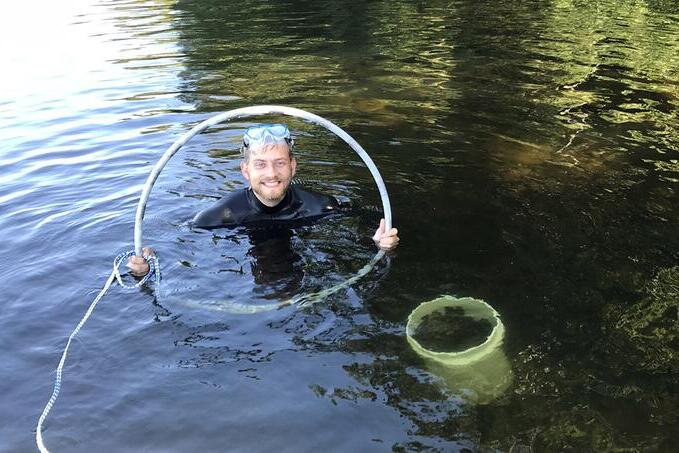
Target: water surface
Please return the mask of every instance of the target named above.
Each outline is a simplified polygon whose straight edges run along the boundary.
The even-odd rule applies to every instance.
[[[0,76],[0,203],[2,309],[0,313],[0,451],[31,451],[36,421],[51,391],[54,370],[67,337],[108,276],[114,255],[131,248],[134,211],[146,176],[163,151],[184,132],[215,113],[254,104],[281,104],[309,110],[336,122],[367,148],[386,180],[403,244],[361,283],[305,310],[286,309],[250,316],[228,314],[199,303],[213,299],[262,304],[331,285],[355,273],[375,253],[369,237],[380,216],[370,210],[293,230],[290,234],[263,241],[242,230],[201,231],[190,229],[189,218],[226,192],[245,186],[238,171],[239,136],[249,124],[281,118],[250,119],[217,127],[191,141],[169,164],[153,190],[145,222],[145,241],[158,250],[163,268],[165,298],[157,299],[152,291],[111,289],[72,347],[61,393],[43,435],[54,451],[272,451],[444,451],[497,449],[501,451],[671,451],[679,438],[676,298],[678,253],[679,104],[679,8],[671,1],[342,1],[92,1],[4,6],[0,32],[5,64]],[[409,348],[404,335],[406,317],[417,304],[442,294],[484,298],[500,312],[508,331],[504,347],[516,377],[505,397],[478,407],[449,391]],[[296,120],[287,121],[298,137],[299,174],[320,189],[366,207],[380,204],[371,176],[346,146],[323,130]]]

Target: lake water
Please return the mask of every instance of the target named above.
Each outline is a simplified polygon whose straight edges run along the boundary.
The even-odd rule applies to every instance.
[[[2,7],[0,94],[0,232],[2,306],[0,320],[0,451],[33,451],[36,422],[52,390],[54,371],[67,337],[109,275],[114,256],[133,247],[134,212],[146,175],[165,149],[192,126],[216,113],[259,103],[299,107],[330,119],[358,140],[374,159],[386,182],[402,241],[397,251],[358,284],[310,307],[247,315],[233,315],[206,301],[269,302],[331,286],[356,273],[376,251],[369,238],[380,214],[367,209],[263,240],[241,230],[193,231],[188,220],[220,196],[244,185],[238,170],[238,144],[244,128],[261,121],[287,121],[297,138],[298,174],[325,192],[349,198],[360,207],[379,205],[379,196],[368,171],[348,147],[323,129],[291,118],[252,118],[222,125],[194,139],[171,161],[154,188],[146,213],[144,241],[159,252],[163,273],[163,298],[149,290],[110,289],[71,348],[60,397],[46,423],[45,442],[53,451],[579,451],[674,451],[679,440],[679,207],[679,6],[665,0],[407,1],[128,1],[17,2]],[[507,330],[504,348],[515,378],[503,397],[478,405],[448,388],[409,347],[404,335],[407,316],[419,303],[443,294],[483,298],[500,312]]]

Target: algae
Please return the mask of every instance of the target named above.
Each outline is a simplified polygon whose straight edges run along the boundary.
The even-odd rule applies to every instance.
[[[660,270],[654,279],[645,286],[643,298],[637,303],[627,308],[616,307],[610,310],[608,314],[613,333],[617,340],[622,341],[634,356],[638,367],[647,371],[656,371],[679,370],[679,266]]]
[[[433,312],[425,316],[415,330],[413,338],[425,348],[435,352],[459,352],[481,344],[488,338],[493,329],[491,322],[486,319],[476,319],[466,315],[463,307],[445,307],[444,309]]]

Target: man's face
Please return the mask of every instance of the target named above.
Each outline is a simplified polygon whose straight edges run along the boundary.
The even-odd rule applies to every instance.
[[[257,198],[265,205],[272,207],[281,202],[284,197],[296,170],[296,160],[290,157],[289,147],[286,143],[254,147],[250,151],[249,160],[241,162],[241,172],[250,185]]]

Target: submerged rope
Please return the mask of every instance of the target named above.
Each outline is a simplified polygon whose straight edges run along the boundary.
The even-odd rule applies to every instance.
[[[113,269],[107,281],[102,289],[91,304],[78,324],[69,336],[57,368],[52,395],[46,405],[38,421],[36,429],[36,442],[40,451],[44,453],[49,451],[43,443],[42,434],[42,426],[46,418],[59,395],[62,379],[62,374],[69,348],[73,339],[78,333],[87,321],[97,304],[105,294],[115,279],[123,288],[135,288],[139,287],[148,281],[151,277],[155,275],[156,288],[159,289],[160,279],[160,270],[158,257],[152,256],[145,257],[150,266],[150,270],[140,281],[133,285],[127,285],[123,283],[119,270],[121,263],[134,254],[134,250],[118,254],[114,260]]]
[[[306,307],[321,301],[340,290],[348,288],[373,270],[378,263],[386,254],[385,250],[380,250],[372,259],[352,276],[330,287],[316,292],[298,295],[280,302],[261,304],[254,304],[242,303],[225,300],[201,301],[192,300],[183,302],[190,306],[241,315],[254,314],[276,310],[295,305],[299,307]]]
[[[284,106],[270,105],[258,105],[231,110],[211,117],[196,125],[176,140],[165,152],[152,169],[145,183],[137,208],[135,218],[134,241],[136,254],[141,255],[143,220],[150,193],[158,177],[171,158],[188,142],[195,136],[213,126],[233,119],[274,114],[280,114],[300,118],[323,127],[342,139],[359,156],[370,172],[378,189],[382,203],[385,222],[385,231],[389,231],[392,226],[392,218],[391,207],[387,190],[380,172],[372,159],[357,141],[342,129],[325,118],[303,110]],[[297,296],[279,303],[274,303],[263,305],[250,305],[218,301],[207,304],[190,301],[191,304],[200,305],[217,310],[243,314],[250,314],[277,309],[296,304],[300,306],[310,305],[336,292],[349,286],[370,272],[385,254],[380,250],[367,265],[360,269],[356,275],[330,288],[309,294]]]

